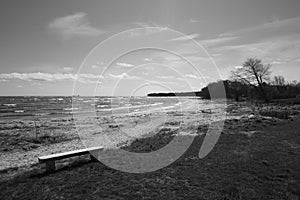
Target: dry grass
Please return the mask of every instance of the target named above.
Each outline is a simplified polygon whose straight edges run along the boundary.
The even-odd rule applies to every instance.
[[[57,121],[51,121],[47,120],[43,121],[38,121],[35,125],[33,121],[19,121],[17,120],[13,121],[1,122],[0,127],[0,151],[6,152],[14,150],[28,150],[32,149],[37,148],[41,145],[56,143],[59,143],[64,141],[73,140],[79,137],[78,136],[74,128],[71,120],[61,119]]]
[[[23,176],[1,183],[0,188],[0,195],[8,199],[196,199],[219,200],[260,199],[296,199],[299,195],[300,179],[299,158],[300,150],[299,119],[293,122],[285,121],[280,125],[260,129],[260,133],[255,134],[250,138],[241,134],[222,134],[217,144],[211,153],[203,159],[198,159],[197,155],[203,140],[202,136],[197,136],[192,145],[182,157],[171,165],[158,171],[144,174],[135,174],[125,173],[108,168],[99,163],[78,164],[74,166],[69,166],[52,174],[34,174]],[[127,150],[138,152],[145,152],[154,150],[167,143],[171,138],[173,134],[163,130],[159,135],[155,135],[146,139],[137,139]]]
[[[279,110],[269,109],[267,110],[263,110],[259,111],[259,114],[263,116],[272,117],[274,117],[280,119],[287,119],[291,116],[292,112],[289,110]]]

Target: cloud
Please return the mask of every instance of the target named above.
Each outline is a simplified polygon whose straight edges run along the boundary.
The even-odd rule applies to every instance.
[[[68,38],[74,36],[98,36],[104,33],[104,31],[94,27],[92,27],[86,13],[80,12],[70,15],[63,17],[58,18],[54,20],[49,24],[49,28],[50,28],[57,31],[63,35],[63,36]]]
[[[262,38],[269,38],[275,36],[280,36],[288,34],[299,33],[300,17],[296,17],[294,18],[290,18],[282,20],[278,20],[278,19],[274,20],[271,22],[264,23],[259,25],[235,31],[224,33],[224,35],[232,35],[230,36],[239,35],[243,36],[252,37],[253,39]]]
[[[122,67],[134,67],[134,65],[128,63],[124,63],[118,62],[115,64]]]
[[[139,27],[139,29],[134,30],[129,32],[129,33],[131,37],[137,37],[142,36],[149,35],[161,32],[162,31],[168,30],[168,26],[166,26],[160,25],[154,22],[151,21],[147,23],[145,22],[134,22],[133,24]]]
[[[275,65],[273,64],[282,64],[282,62],[278,61],[273,61],[269,64]]]
[[[233,37],[233,39],[227,42],[217,43],[213,46],[208,46],[211,54],[221,54],[213,59],[220,66],[232,66],[241,65],[247,58],[252,57],[262,59],[264,63],[271,63],[274,74],[280,73],[289,79],[295,79],[295,71],[299,71],[297,60],[300,58],[300,17],[281,20],[275,20],[272,22],[264,23],[253,27],[249,27],[245,29],[228,32],[219,36],[219,38],[229,38]],[[229,75],[232,68],[224,68],[220,72],[226,76]],[[283,73],[279,71],[283,69]]]
[[[176,85],[180,85],[180,82],[179,84],[176,80],[176,82],[170,81],[160,81],[150,80],[146,80],[148,84],[152,85],[150,84],[160,85],[164,84],[168,85],[172,84]]]
[[[150,58],[144,58],[143,61],[148,62],[152,61],[152,59]]]
[[[221,45],[228,42],[232,42],[232,41],[237,39],[240,37],[236,36],[233,36],[229,37],[220,37],[209,39],[197,41],[201,44],[207,46],[216,46]]]
[[[96,64],[91,65],[91,68],[94,69],[98,69],[106,66],[103,66],[106,64],[102,61],[97,61]]]
[[[70,72],[74,70],[72,67],[65,67],[62,69],[66,72]]]
[[[84,83],[88,83],[97,82],[98,79],[102,77],[92,74],[81,74],[61,73],[53,73],[55,74],[36,72],[38,73],[6,73],[0,74],[0,81],[18,80],[27,81],[43,81],[47,82],[66,81],[76,81],[74,80]]]
[[[175,77],[173,76],[163,75],[159,75],[161,76],[157,76],[157,78],[162,79],[175,79]]]
[[[282,45],[286,44],[290,46],[290,44],[294,42],[298,42],[300,34],[300,28],[299,30],[300,22],[300,16],[295,18],[291,18],[282,20],[275,20],[271,22],[265,23],[255,26],[244,29],[229,32],[221,34],[218,38],[210,40],[212,41],[206,40],[202,42],[209,44],[217,44],[214,46],[229,48],[234,49],[232,48],[237,48],[245,46],[253,47],[254,46],[260,46],[260,44],[267,43],[273,47]],[[228,42],[232,42],[229,44],[225,44],[227,38]]]
[[[200,36],[199,34],[195,33],[196,34],[187,35],[180,37],[169,40],[170,41],[186,41],[196,39]]]
[[[134,22],[133,24],[139,27],[144,27],[142,28],[150,27],[154,27],[152,26],[154,25],[143,22]]]
[[[197,79],[201,79],[202,78],[193,74],[187,74],[183,76],[187,78]]]
[[[183,79],[180,75],[171,76],[173,75],[158,75],[160,76],[156,76],[156,78],[161,79],[165,79],[165,80],[169,79],[170,81],[170,79],[174,81],[184,81],[184,77]]]
[[[200,20],[194,19],[192,18],[188,21],[191,23],[196,23],[200,22]]]
[[[131,76],[126,73],[123,73],[118,75],[110,74],[109,75],[110,77],[118,79],[121,79],[126,80],[124,79],[129,80],[138,80],[142,78],[135,76]]]
[[[294,61],[299,58],[300,50],[300,43],[299,41],[300,37],[300,33],[297,37],[297,35],[282,37],[271,38],[267,40],[261,42],[246,44],[239,44],[231,45],[215,48],[214,51],[217,52],[222,53],[222,55],[229,55],[233,57],[244,59],[248,57],[256,57],[264,60],[267,62],[275,62],[272,64],[281,64]]]
[[[150,22],[134,22],[133,24],[140,27],[146,28],[150,27],[154,27],[164,29],[168,29],[169,24],[168,26],[162,25],[159,24],[152,21],[148,21]]]
[[[97,69],[101,67],[98,65],[92,65],[91,68],[93,69]]]
[[[238,69],[242,69],[244,67],[242,66],[236,66],[233,68]]]

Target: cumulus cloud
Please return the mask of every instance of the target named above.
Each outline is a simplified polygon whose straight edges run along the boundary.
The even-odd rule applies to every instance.
[[[81,74],[61,73],[53,73],[55,74],[38,72],[36,73],[4,73],[0,74],[0,81],[18,80],[27,81],[43,81],[47,82],[66,81],[75,81],[75,80],[80,82],[87,83],[95,82],[101,77],[97,75],[91,74]]]
[[[96,36],[100,35],[104,33],[104,31],[94,27],[91,25],[86,13],[80,12],[70,15],[63,17],[58,18],[54,20],[49,24],[49,28],[50,28],[57,31],[63,35],[64,37],[79,36]]]

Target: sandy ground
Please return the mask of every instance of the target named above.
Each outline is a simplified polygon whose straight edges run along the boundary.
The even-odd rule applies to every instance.
[[[0,122],[0,135],[1,139],[0,156],[0,171],[5,173],[10,172],[15,173],[29,169],[33,166],[37,165],[38,157],[43,155],[47,155],[95,146],[103,146],[109,148],[129,144],[133,141],[138,138],[157,133],[161,130],[188,130],[191,134],[196,131],[198,126],[209,123],[219,118],[220,110],[226,112],[222,103],[218,106],[208,104],[199,109],[196,101],[193,100],[181,110],[175,110],[169,109],[162,112],[159,110],[148,113],[136,113],[128,115],[98,116],[95,121],[93,118],[84,116],[81,120],[79,116],[76,121],[71,118],[44,118],[36,122],[36,127],[33,121],[23,120],[8,120]],[[228,119],[233,116],[227,116]]]
[[[299,194],[299,167],[300,139],[299,141],[300,120],[297,115],[293,115],[288,119],[279,119],[274,117],[262,116],[257,112],[257,108],[245,103],[229,104],[227,110],[227,119],[220,139],[212,152],[202,160],[198,159],[199,144],[203,138],[203,134],[207,128],[206,124],[216,118],[211,116],[218,113],[208,108],[200,111],[187,110],[182,112],[169,111],[167,119],[160,113],[153,114],[152,119],[151,130],[146,129],[141,133],[117,142],[124,142],[123,148],[129,151],[138,152],[148,152],[157,150],[168,143],[179,130],[190,130],[191,134],[195,132],[199,135],[185,155],[173,164],[159,171],[140,176],[121,172],[110,169],[98,163],[90,163],[86,160],[73,160],[62,162],[57,173],[47,175],[43,173],[43,166],[37,165],[37,157],[41,155],[48,155],[54,153],[83,148],[84,146],[72,129],[72,120],[60,119],[68,126],[60,125],[65,129],[67,126],[71,136],[58,138],[56,142],[45,140],[36,147],[27,147],[35,143],[15,143],[16,148],[2,148],[0,157],[1,169],[0,177],[2,181],[0,190],[2,195],[10,199],[15,195],[20,199],[32,199],[34,193],[36,199],[62,198],[89,199],[209,199],[297,199]],[[149,123],[149,115],[138,116],[129,119],[136,119],[131,123],[120,117],[117,126],[107,118],[106,130],[113,134],[121,126],[126,131],[144,123]],[[299,113],[299,107],[281,108],[276,106],[270,109],[289,109],[291,114]],[[9,129],[4,128],[10,124],[2,123],[2,131],[9,135]],[[204,113],[207,120],[199,122],[199,118],[203,119]],[[14,128],[12,132],[14,136],[18,130]],[[70,162],[76,163],[70,166]],[[44,194],[39,194],[40,190]]]

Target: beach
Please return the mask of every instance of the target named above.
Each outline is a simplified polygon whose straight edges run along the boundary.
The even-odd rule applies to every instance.
[[[45,174],[43,165],[38,164],[38,156],[85,148],[87,143],[76,131],[74,120],[71,116],[44,118],[39,120],[38,130],[40,133],[39,138],[35,137],[36,126],[30,120],[1,120],[1,134],[2,140],[0,161],[1,165],[1,195],[11,200],[15,195],[24,199],[32,199],[67,198],[72,196],[76,199],[91,199],[97,197],[101,199],[162,199],[178,199],[182,198],[193,199],[243,199],[296,199],[299,194],[299,156],[300,150],[299,125],[300,119],[298,114],[300,110],[298,105],[288,106],[270,105],[258,106],[248,102],[237,102],[228,101],[226,108],[226,119],[222,133],[217,143],[211,152],[204,159],[199,159],[198,155],[201,144],[209,125],[218,121],[220,107],[208,103],[199,110],[192,106],[183,110],[169,108],[163,112],[139,113],[130,114],[129,118],[116,114],[110,117],[106,116],[99,117],[103,132],[112,136],[111,141],[114,146],[132,152],[149,152],[158,150],[166,145],[182,130],[191,135],[196,135],[191,147],[174,163],[164,168],[154,172],[143,174],[131,174],[112,169],[98,162],[91,162],[85,157],[69,159],[57,162],[57,171],[52,174]],[[124,133],[136,130],[130,135],[121,137],[119,130],[120,126]],[[289,112],[289,116],[273,114],[275,111]],[[266,116],[271,114],[278,117]],[[100,131],[96,136],[102,135]],[[47,192],[39,193],[38,190]]]
[[[95,106],[94,99],[89,97],[80,99],[80,103],[81,109],[73,109],[70,98],[53,97],[40,100],[41,107],[46,103],[49,108],[42,113],[40,109],[35,111],[31,108],[34,107],[32,101],[36,102],[38,98],[34,98],[26,98],[28,103],[19,108],[15,105],[9,104],[9,108],[13,107],[12,114],[4,112],[0,125],[1,146],[0,151],[3,153],[0,155],[1,161],[0,170],[9,171],[12,169],[18,171],[37,164],[37,158],[40,156],[80,149],[87,147],[102,146],[109,148],[130,144],[135,139],[157,133],[161,130],[180,130],[187,129],[192,135],[197,129],[198,125],[204,125],[217,120],[221,111],[225,113],[224,105],[192,98],[180,98],[179,100],[175,98],[143,98],[135,101],[129,111],[127,102],[113,110],[109,104],[109,98],[101,98],[98,105]],[[87,111],[86,105],[92,105],[88,108],[100,108],[102,109],[93,113]],[[22,109],[26,111],[20,115],[16,115],[14,111]],[[181,101],[185,108],[181,110]],[[48,101],[52,101],[53,107]],[[47,115],[50,109],[52,113]],[[75,110],[72,116],[71,110]],[[18,101],[25,101],[21,99]]]

